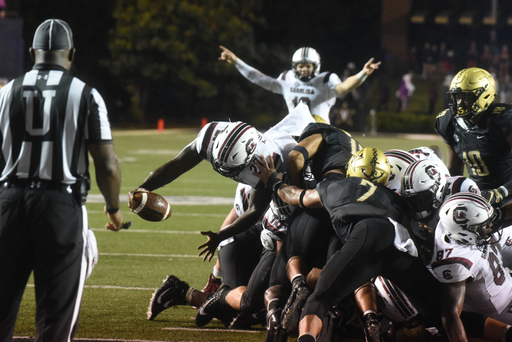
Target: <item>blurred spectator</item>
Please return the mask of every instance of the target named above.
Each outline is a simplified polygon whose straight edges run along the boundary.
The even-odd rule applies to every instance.
[[[476,67],[478,63],[479,54],[477,49],[476,42],[477,41],[472,40],[470,44],[470,47],[467,53],[466,67],[470,68],[471,67]]]
[[[491,48],[489,44],[485,44],[483,48],[483,51],[480,57],[480,67],[486,70],[489,70],[492,65],[493,61],[493,55],[491,51]]]
[[[433,57],[432,47],[430,43],[429,42],[425,42],[423,49],[421,54],[422,58],[423,67],[422,76],[425,79],[429,78],[435,68],[434,64],[433,63],[434,58]]]
[[[6,0],[0,0],[0,18],[4,18],[6,15]]]
[[[399,88],[396,93],[396,96],[399,101],[399,106],[398,111],[403,112],[407,109],[409,102],[410,98],[415,90],[415,86],[412,82],[413,73],[412,70],[403,75]]]
[[[417,48],[414,45],[410,50],[408,56],[408,60],[409,70],[413,70],[414,73],[419,73],[418,54]]]
[[[434,114],[435,105],[437,101],[438,97],[438,91],[437,78],[431,78],[429,82],[428,99],[429,105],[428,114],[430,115]]]
[[[449,100],[447,93],[450,88],[451,82],[454,76],[454,74],[453,70],[449,70],[445,76],[440,88],[440,92],[443,98],[444,102],[444,107],[442,108],[448,108]]]
[[[505,76],[510,74],[509,73],[510,55],[509,53],[508,46],[504,44],[499,55],[498,64],[498,77],[500,81],[504,80]]]
[[[500,84],[500,90],[499,95],[500,93],[500,100],[498,100],[502,103],[509,103],[511,99],[512,86],[509,74],[506,74]]]
[[[385,75],[384,77],[380,77],[379,82],[379,102],[377,108],[377,110],[387,110],[389,101],[390,91],[387,78]]]

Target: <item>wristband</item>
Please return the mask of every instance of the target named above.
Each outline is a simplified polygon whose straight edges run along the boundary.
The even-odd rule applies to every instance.
[[[301,193],[299,199],[299,204],[301,208],[305,208],[305,206],[303,200],[306,193],[307,189],[304,189]]]
[[[270,176],[267,181],[267,187],[272,189],[272,191],[277,192],[277,191],[279,188],[279,186],[284,182],[278,177],[279,175],[277,171],[274,171]]]
[[[364,82],[367,78],[369,75],[362,72],[364,71],[361,71],[357,74],[357,78],[362,82]]]
[[[308,160],[309,160],[309,154],[307,149],[302,146],[298,145],[296,145],[292,150],[296,151],[302,154],[305,162]]]
[[[116,214],[120,209],[119,207],[115,208],[108,208],[107,206],[106,211],[107,213],[113,215],[111,214]]]

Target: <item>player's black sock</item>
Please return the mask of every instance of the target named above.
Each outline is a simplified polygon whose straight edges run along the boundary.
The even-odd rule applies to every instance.
[[[298,342],[316,342],[316,338],[315,337],[307,333],[300,336],[299,337],[297,341]]]

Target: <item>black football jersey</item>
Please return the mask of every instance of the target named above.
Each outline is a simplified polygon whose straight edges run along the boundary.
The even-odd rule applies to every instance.
[[[320,196],[323,205],[330,215],[333,226],[342,240],[346,240],[351,224],[360,220],[360,219],[373,217],[390,218],[398,222],[402,222],[406,207],[403,199],[393,191],[382,185],[373,183],[365,179],[356,177],[337,179],[332,180],[328,179],[321,182],[317,185],[317,190]]]
[[[329,170],[338,169],[345,170],[348,162],[355,152],[359,151],[362,147],[350,134],[340,129],[324,123],[310,123],[304,130],[299,138],[299,142],[308,137],[315,134],[322,134],[324,141],[315,155],[312,159],[311,166],[313,175],[315,179],[320,180],[322,175]]]
[[[459,122],[463,119],[455,119],[450,109],[445,110],[438,115],[435,121],[435,129],[447,144],[451,146],[464,163],[471,179],[475,181],[481,190],[494,189],[512,179],[512,156],[511,149],[506,139],[512,134],[512,106],[504,104],[494,104],[484,114],[478,125],[468,128],[463,128]]]

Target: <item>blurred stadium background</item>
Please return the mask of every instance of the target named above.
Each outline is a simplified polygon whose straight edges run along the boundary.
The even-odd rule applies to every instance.
[[[334,72],[343,77],[357,72],[370,57],[383,61],[382,67],[359,89],[344,99],[339,99],[332,113],[335,124],[352,132],[368,132],[375,128],[380,132],[413,132],[432,133],[433,116],[445,106],[443,83],[445,76],[466,66],[476,64],[494,72],[501,85],[500,99],[508,102],[510,95],[509,60],[503,50],[512,32],[512,2],[504,0],[475,1],[449,0],[404,0],[330,1],[312,2],[304,0],[289,1],[249,0],[237,2],[229,0],[85,0],[80,2],[61,0],[34,1],[30,0],[0,0],[0,85],[32,67],[28,51],[35,28],[46,18],[59,18],[68,21],[74,31],[77,54],[74,71],[80,78],[97,88],[106,100],[113,125],[118,128],[140,128],[155,127],[159,119],[165,120],[166,127],[198,127],[202,120],[245,120],[260,128],[270,127],[287,113],[281,96],[270,93],[248,82],[231,66],[219,61],[219,44],[228,47],[249,64],[274,77],[290,66],[291,55],[299,46],[312,46],[318,50],[322,58],[322,69]],[[398,113],[399,104],[395,96],[403,74],[413,70],[416,89],[405,112]],[[373,127],[371,110],[377,115]]]

